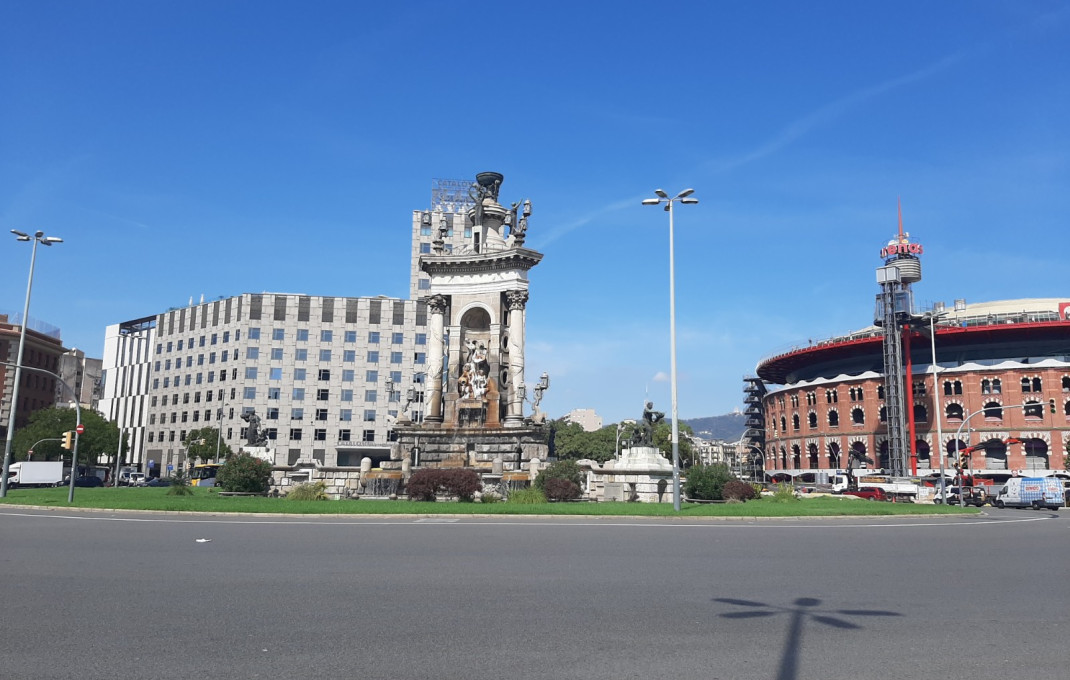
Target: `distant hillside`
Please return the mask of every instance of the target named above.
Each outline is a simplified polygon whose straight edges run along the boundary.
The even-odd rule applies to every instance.
[[[713,439],[727,441],[737,441],[746,430],[746,416],[741,413],[732,413],[716,416],[681,420],[690,426],[696,435],[704,439]]]

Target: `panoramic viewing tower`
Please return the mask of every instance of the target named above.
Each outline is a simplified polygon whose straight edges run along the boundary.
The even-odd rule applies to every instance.
[[[526,232],[532,209],[530,200],[516,201],[507,209],[498,202],[503,175],[484,171],[470,187],[463,224],[449,224],[439,211],[424,213],[420,220],[426,223],[439,218],[430,253],[419,256],[418,269],[429,278],[424,297],[428,312],[428,348],[425,409],[422,423],[398,421],[394,459],[403,459],[411,453],[413,465],[491,467],[498,459],[506,470],[519,469],[522,461],[547,457],[547,447],[537,404],[549,382],[545,374],[533,391],[535,412],[531,418],[525,417],[524,404],[528,395],[525,380],[525,314],[529,294],[528,271],[540,262],[542,254],[524,247]],[[459,243],[455,237],[459,229],[465,238]]]
[[[884,371],[890,467],[891,474],[902,475],[910,473],[911,445],[912,438],[907,430],[907,415],[911,393],[905,386],[906,374],[903,361],[904,357],[903,344],[907,343],[907,355],[909,356],[909,323],[913,308],[912,283],[922,280],[919,255],[923,252],[920,244],[910,242],[908,233],[903,231],[901,205],[898,212],[898,235],[880,251],[885,264],[877,269],[877,280],[882,290],[877,297],[875,324],[883,328]]]

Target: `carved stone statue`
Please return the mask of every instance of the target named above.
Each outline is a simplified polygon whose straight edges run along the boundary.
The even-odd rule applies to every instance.
[[[247,444],[252,447],[261,447],[266,445],[267,441],[266,434],[260,429],[261,420],[254,410],[241,414],[241,418],[248,423],[246,437]]]

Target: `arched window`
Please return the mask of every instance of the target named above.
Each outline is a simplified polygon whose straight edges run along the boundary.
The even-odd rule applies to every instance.
[[[781,431],[786,433],[787,429],[787,422],[785,417],[781,415],[780,421]]]
[[[961,381],[956,380],[954,381],[949,380],[944,382],[944,394],[949,396],[954,395],[962,395],[962,386]]]
[[[964,416],[962,404],[953,403],[946,406],[945,414],[947,419],[959,421],[963,420]]]
[[[1025,456],[1025,468],[1031,470],[1038,470],[1047,469],[1049,460],[1047,443],[1041,439],[1031,438],[1023,442],[1023,449]]]
[[[819,469],[818,450],[816,443],[811,443],[808,447],[808,466],[812,469]]]
[[[1070,392],[1070,376],[1062,376],[1062,391],[1066,392]]]
[[[887,469],[891,468],[889,446],[889,442],[886,440],[881,442],[879,448],[878,461],[879,467]]]
[[[801,469],[801,451],[799,445],[796,444],[792,446],[792,464],[793,468],[797,469]]]
[[[800,426],[800,419],[798,414],[793,414],[792,422],[794,430],[799,430]]]
[[[829,458],[830,468],[839,468],[841,464],[840,459],[840,449],[838,444],[833,442],[828,444]]]
[[[930,448],[927,441],[918,439],[915,443],[915,449],[919,466],[931,467],[930,454]]]
[[[885,390],[884,385],[880,384],[877,387],[877,393],[878,399],[884,399],[885,397]]]
[[[830,410],[828,413],[828,419],[830,427],[838,427],[839,421],[838,411],[834,410]],[[1068,406],[1070,406],[1070,402],[1068,402]]]
[[[914,422],[928,422],[927,410],[925,406],[920,404],[915,404],[913,409],[914,417]]]
[[[1035,420],[1039,420],[1043,418],[1043,406],[1038,400],[1028,400],[1024,406],[1023,412],[1026,419]]]
[[[1069,416],[1070,416],[1070,401],[1067,401],[1064,405],[1064,415]]]
[[[986,420],[1002,420],[1003,416],[1003,411],[1002,406],[999,402],[991,401],[984,404],[984,416]]]
[[[887,407],[882,405],[879,410],[879,421],[883,423],[887,423]]]
[[[809,428],[813,429],[817,427],[818,420],[816,412],[811,411],[808,415],[808,424]]]
[[[857,407],[852,410],[851,415],[852,422],[855,424],[864,424],[865,420],[864,412],[862,408]]]
[[[828,404],[837,403],[838,401],[838,393],[836,389],[826,390],[826,399]]]

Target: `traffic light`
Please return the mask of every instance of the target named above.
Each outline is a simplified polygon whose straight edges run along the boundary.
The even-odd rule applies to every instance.
[[[74,446],[73,439],[74,441],[74,431],[67,431],[63,433],[61,446],[65,449],[69,450],[73,450]]]
[[[1056,402],[1054,398],[1050,399],[1049,400],[1049,405],[1051,415],[1056,413]]]

